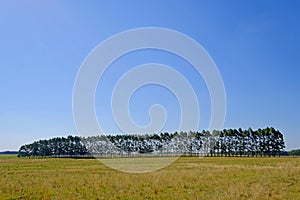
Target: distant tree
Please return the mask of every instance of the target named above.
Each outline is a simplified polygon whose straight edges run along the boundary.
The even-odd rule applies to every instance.
[[[288,151],[288,155],[293,156],[300,156],[300,149],[295,149],[297,150],[291,150],[289,153]]]

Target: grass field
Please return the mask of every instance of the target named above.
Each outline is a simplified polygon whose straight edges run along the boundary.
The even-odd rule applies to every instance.
[[[300,199],[300,158],[283,157],[281,158],[233,158],[217,157],[213,158],[183,157],[179,159],[171,165],[167,167],[151,173],[133,174],[121,172],[111,169],[94,159],[57,159],[53,158],[43,159],[20,159],[15,156],[0,156],[0,199],[229,199],[290,199],[295,200]]]

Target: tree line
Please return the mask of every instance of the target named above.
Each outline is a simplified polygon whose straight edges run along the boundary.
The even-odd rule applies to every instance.
[[[290,150],[292,151],[288,152],[288,155],[293,156],[300,156],[300,149],[296,149],[294,150]]]
[[[273,156],[280,155],[280,153],[285,147],[284,137],[282,133],[272,127],[268,127],[264,129],[253,130],[250,128],[245,130],[241,129],[229,129],[209,131],[204,130],[201,132],[196,131],[153,134],[140,135],[136,134],[103,135],[86,137],[73,136],[52,138],[48,140],[41,140],[21,146],[19,150],[19,157],[43,156],[50,157],[56,157],[67,156],[74,157],[91,155],[92,156],[103,157],[124,156],[129,157],[141,155],[170,155],[177,154],[194,155],[217,156]]]
[[[82,142],[81,143],[81,138],[77,136],[71,136],[71,135],[66,138],[64,137],[59,137],[53,138],[46,140],[42,140],[36,141],[30,144],[22,145],[19,149],[18,153],[19,152],[18,156],[21,157],[40,156],[44,157],[53,156],[59,157],[60,156],[73,156],[86,155],[88,152],[86,148]]]

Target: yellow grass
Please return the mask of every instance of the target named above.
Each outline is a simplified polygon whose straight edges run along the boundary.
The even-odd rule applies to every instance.
[[[300,158],[210,158],[184,157],[179,159],[174,163],[167,167],[151,173],[135,174],[126,173],[114,170],[102,164],[98,160],[86,159],[22,159],[11,157],[4,159],[0,158],[0,199],[229,199],[300,199]]]

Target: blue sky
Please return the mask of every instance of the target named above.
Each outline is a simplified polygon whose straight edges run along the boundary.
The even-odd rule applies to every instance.
[[[177,30],[193,38],[204,47],[216,63],[223,78],[227,97],[227,111],[225,128],[255,128],[273,126],[285,134],[287,149],[300,148],[299,120],[300,116],[300,78],[300,62],[299,58],[300,46],[299,1],[177,1],[123,1],[0,1],[0,72],[0,150],[17,150],[20,145],[40,139],[71,134],[77,135],[72,113],[72,91],[77,72],[84,59],[96,45],[111,36],[125,30],[142,27],[162,27]],[[163,63],[173,67],[188,78],[196,92],[199,99],[201,116],[200,129],[207,128],[210,116],[210,103],[209,94],[203,81],[184,60],[168,53],[152,50],[146,50],[131,53],[117,60],[111,67],[99,85],[96,96],[96,107],[98,119],[107,132],[116,132],[109,105],[109,95],[115,81],[125,72],[136,65],[151,62]],[[130,107],[133,119],[140,124],[148,124],[147,110],[154,102],[163,104],[171,117],[167,122],[165,130],[175,130],[179,119],[178,103],[172,94],[163,88],[148,86],[134,94]]]

